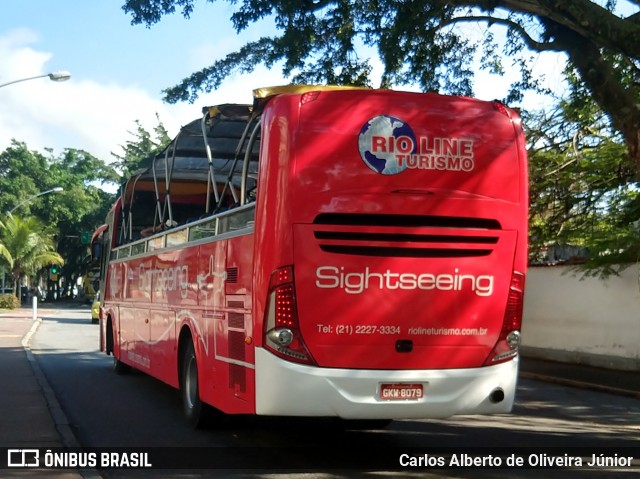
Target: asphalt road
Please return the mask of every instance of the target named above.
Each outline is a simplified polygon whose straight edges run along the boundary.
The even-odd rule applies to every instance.
[[[568,447],[583,448],[607,455],[614,450],[635,451],[636,461],[640,456],[640,400],[522,379],[519,384],[516,406],[512,414],[488,417],[476,416],[455,417],[445,420],[397,421],[383,431],[342,431],[331,421],[252,417],[232,418],[208,431],[192,430],[183,419],[177,391],[139,372],[119,377],[113,372],[111,359],[98,351],[98,326],[91,324],[89,309],[59,311],[45,318],[30,346],[57,397],[79,443],[85,448],[200,448],[225,447],[221,449],[194,450],[196,454],[213,454],[209,461],[219,460],[224,470],[116,470],[98,471],[104,477],[294,477],[315,478],[396,476],[401,477],[541,477],[616,477],[628,469],[616,467],[539,469],[539,467],[504,469],[484,467],[438,469],[426,468],[403,469],[382,473],[378,468],[378,461],[386,456],[398,456],[405,451],[418,454],[430,453],[434,461],[439,454],[449,460],[444,451],[461,454],[484,446],[484,457],[496,451],[514,451],[526,461],[543,462],[556,451],[565,451]],[[347,468],[350,453],[360,469],[369,461],[374,472],[360,472]],[[269,451],[269,469],[253,470],[264,467],[263,451]],[[154,449],[156,454],[171,454],[172,449]]]

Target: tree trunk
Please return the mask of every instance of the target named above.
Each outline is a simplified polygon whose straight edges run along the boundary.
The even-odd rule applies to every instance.
[[[629,156],[635,164],[636,178],[640,183],[640,94],[635,87],[626,87],[620,80],[620,76],[611,63],[601,54],[601,50],[590,40],[557,24],[550,27],[557,41],[567,53],[572,64],[577,70],[593,98],[599,106],[609,117],[614,128],[622,134],[626,145]]]

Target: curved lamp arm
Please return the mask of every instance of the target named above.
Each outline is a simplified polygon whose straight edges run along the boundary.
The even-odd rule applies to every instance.
[[[0,88],[13,84],[26,81],[40,78],[49,77],[53,81],[60,82],[68,80],[71,78],[71,73],[64,71],[57,71],[59,72],[54,72],[42,75],[33,76],[33,77],[24,78],[12,81],[6,83],[0,84]]]
[[[41,192],[37,194],[32,196],[21,202],[11,209],[8,213],[13,213],[16,209],[29,202],[38,197],[51,193],[55,193],[62,192],[64,188],[60,187],[56,187],[49,190]]]

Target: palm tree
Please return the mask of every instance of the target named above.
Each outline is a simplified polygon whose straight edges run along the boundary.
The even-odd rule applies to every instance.
[[[34,277],[39,270],[52,264],[60,265],[64,264],[64,260],[55,250],[54,236],[55,230],[46,226],[36,217],[21,218],[8,213],[5,220],[0,222],[0,256],[7,262],[14,285],[14,291],[18,294],[18,281],[25,276]]]

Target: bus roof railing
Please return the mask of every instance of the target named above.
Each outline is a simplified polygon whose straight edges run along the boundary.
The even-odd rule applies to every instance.
[[[133,240],[134,233],[133,229],[135,217],[153,214],[154,226],[175,219],[174,203],[193,202],[196,195],[202,198],[195,207],[201,204],[201,214],[213,214],[226,205],[228,195],[232,196],[234,205],[243,205],[246,201],[245,194],[255,185],[258,167],[259,145],[259,131],[254,126],[264,107],[272,97],[284,94],[302,94],[310,92],[360,90],[370,90],[359,86],[311,85],[274,85],[253,90],[254,105],[229,103],[203,107],[201,117],[183,126],[178,134],[161,152],[149,158],[144,166],[133,174],[121,189],[123,213],[128,213],[126,235],[127,242]],[[150,202],[156,203],[154,209],[150,208]],[[211,196],[216,201],[211,205]]]

